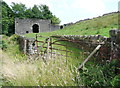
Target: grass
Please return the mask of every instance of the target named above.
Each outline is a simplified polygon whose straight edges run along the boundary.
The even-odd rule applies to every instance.
[[[103,16],[91,19],[92,20],[88,20],[80,22],[79,22],[73,25],[65,27],[64,29],[60,29],[52,32],[38,33],[37,34],[37,35],[41,35],[45,37],[48,37],[54,35],[100,35],[109,37],[109,30],[113,29],[117,29],[118,27],[118,13],[113,13],[111,14],[110,14]],[[87,57],[85,56],[81,54],[80,54],[82,50],[78,49],[75,45],[69,42],[58,42],[61,44],[66,44],[71,47],[67,47],[68,49],[69,50],[73,52],[73,54],[68,54],[73,57],[74,57],[73,62],[76,61],[74,62],[79,62],[79,65],[83,60],[83,58]],[[37,33],[30,33],[25,35],[26,37],[35,38],[36,34]],[[54,46],[55,47],[62,49],[66,49],[66,47]],[[37,40],[46,40],[41,38],[40,38]],[[63,54],[65,53],[63,52],[59,52]],[[79,57],[81,59],[75,59]]]
[[[78,58],[76,58],[78,54],[79,57],[81,55],[79,54],[78,53],[80,50],[76,48],[73,47],[68,50],[74,51],[73,56],[72,58],[60,57],[56,55],[55,57],[47,61],[47,65],[39,56],[39,59],[37,60],[30,58],[32,59],[27,59],[30,57],[23,54],[19,51],[19,47],[17,39],[18,39],[18,36],[16,35],[14,35],[10,37],[4,36],[3,35],[4,46],[5,46],[3,50],[4,51],[0,50],[0,55],[2,58],[1,57],[2,71],[1,69],[2,75],[2,85],[5,86],[42,86],[75,86],[82,85],[82,82],[81,84],[76,82],[76,78],[79,74],[77,70],[77,66],[81,63],[82,59],[80,59],[82,56]],[[66,42],[61,42],[59,43],[66,44],[70,44],[72,43]],[[58,48],[65,49],[66,49],[66,47],[60,47]],[[64,55],[64,52],[60,52],[63,53]],[[68,55],[70,54],[69,52]],[[77,53],[76,55],[76,51]]]
[[[22,53],[19,49],[19,44],[18,43],[19,41],[18,40],[19,36],[17,35],[13,35],[10,37],[3,35],[2,42],[3,51],[5,51],[8,55],[14,57],[12,58],[17,58],[15,59],[21,61],[26,59],[28,57]]]
[[[48,37],[54,35],[100,35],[104,36],[109,37],[109,30],[113,29],[117,29],[118,27],[118,13],[114,13],[110,14],[103,16],[91,19],[92,20],[88,20],[80,22],[79,22],[73,25],[65,27],[64,29],[61,29],[51,32],[37,33],[37,34],[37,35],[41,35],[45,37]],[[75,48],[73,43],[73,46],[68,48],[68,50],[72,51],[73,53],[74,51],[74,55],[72,53],[71,56],[73,57],[75,56],[76,59],[78,57],[82,55],[78,54],[75,54],[81,52],[81,50],[76,48],[76,46]],[[36,33],[28,33],[30,34],[23,35],[30,38],[35,38],[36,34]],[[44,40],[41,38],[37,39],[40,40]],[[59,42],[59,43],[64,44],[63,42]],[[71,45],[71,43],[68,43],[68,45]],[[61,47],[57,46],[60,48],[63,48]],[[65,47],[64,48],[65,50]]]
[[[10,36],[12,37],[3,36],[3,40],[4,50],[2,51],[0,50],[1,59],[2,63],[2,68],[1,73],[2,71],[2,76],[3,82],[2,80],[2,85],[7,86],[72,86],[90,85],[93,83],[93,84],[97,81],[98,81],[102,76],[105,80],[106,78],[98,72],[102,70],[102,68],[97,69],[96,67],[90,67],[89,65],[90,68],[87,67],[87,70],[83,71],[83,76],[77,72],[77,68],[87,55],[85,55],[83,54],[84,50],[82,50],[78,49],[75,45],[69,42],[59,42],[57,43],[69,45],[68,46],[67,49],[71,51],[74,53],[70,54],[72,53],[68,53],[69,56],[71,56],[71,58],[61,57],[57,56],[57,55],[53,58],[47,61],[47,63],[43,63],[45,62],[39,57],[39,59],[38,60],[34,59],[28,59],[29,57],[23,54],[19,51],[18,38],[18,36],[16,35]],[[43,36],[48,37],[52,35],[98,35],[98,34],[109,37],[109,30],[113,29],[114,28],[118,28],[118,24],[117,20],[118,15],[117,13],[113,13],[113,14],[106,15],[101,17],[95,18],[94,19],[81,22],[75,24],[64,28],[65,29],[58,30],[51,32],[42,33],[38,33],[38,35],[42,35]],[[23,36],[35,38],[36,33],[30,33]],[[93,81],[92,83],[89,83],[90,81],[83,82],[86,80],[90,77],[90,78],[93,77]],[[67,47],[57,46],[52,46],[61,49],[66,49],[66,48]],[[91,62],[87,63],[91,66],[95,64],[92,62],[93,59],[91,58]],[[60,52],[56,51],[58,53],[65,54],[64,52]],[[44,40],[44,38],[39,38],[39,40]],[[79,77],[83,77],[83,81],[82,83],[81,78]],[[88,73],[91,72],[91,74]],[[98,75],[99,77],[99,78],[97,77]],[[87,74],[88,76],[85,75]]]
[[[19,61],[14,61],[16,60],[11,58],[13,57],[7,56],[9,55],[4,52],[3,53],[0,49],[0,55],[5,59],[2,59],[3,66],[1,67],[3,68],[2,71],[3,75],[2,73],[4,79],[3,80],[3,85],[6,86],[75,86],[79,85],[75,82],[76,75],[78,75],[79,74],[74,66],[70,64],[66,64],[66,60],[62,57],[58,57],[58,56],[52,59],[48,60],[46,64],[45,64],[43,60],[39,58],[39,60],[28,60],[30,59],[21,62]]]
[[[111,14],[110,14],[96,18],[89,20],[77,23],[73,25],[65,27],[66,28],[58,30],[51,32],[39,33],[37,34],[45,36],[58,35],[56,34],[61,35],[98,35],[98,34],[100,35],[109,37],[109,30],[113,29],[117,29],[118,27],[118,13],[113,13]],[[24,36],[29,37],[35,37],[35,34],[33,33],[29,33],[31,34],[27,34]]]
[[[52,52],[56,52],[56,53],[64,55],[66,58],[64,58],[68,60],[72,63],[70,64],[74,64],[75,66],[79,66],[79,65],[84,59],[85,58],[87,57],[83,54],[84,50],[79,49],[78,47],[74,45],[74,43],[69,42],[65,41],[61,41],[55,42],[55,41],[59,40],[55,38],[56,39],[52,38],[52,42],[54,42],[58,44],[62,44],[60,45],[58,45],[52,44],[52,47],[56,49],[60,49],[58,50],[56,50],[52,49]],[[47,38],[40,38],[39,36],[38,40],[43,41]],[[45,48],[41,48],[43,49],[39,48],[40,51],[44,51],[47,49]],[[43,43],[38,43],[39,46],[42,46]],[[43,46],[46,47],[47,47],[47,43]],[[61,50],[67,50],[65,51],[59,51]],[[70,52],[65,52],[67,51],[72,51]],[[61,45],[65,45],[66,46],[61,46]],[[66,57],[67,54],[68,57]]]

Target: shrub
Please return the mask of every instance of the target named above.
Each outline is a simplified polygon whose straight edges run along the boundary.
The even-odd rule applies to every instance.
[[[10,37],[10,41],[15,42],[17,42],[19,38],[19,36],[15,34]]]
[[[113,82],[111,82],[113,87],[118,88],[120,87],[120,74],[116,76],[115,76],[112,81]]]
[[[1,42],[1,45],[2,43],[1,48],[2,50],[6,50],[7,48],[7,44],[3,39]]]
[[[85,86],[94,87],[104,87],[102,86],[106,87],[104,86],[110,86],[111,88],[112,84],[111,83],[113,77],[114,79],[115,73],[115,64],[116,64],[113,60],[113,62],[108,63],[110,62],[108,62],[104,64],[95,64],[97,65],[90,64],[86,64],[85,68],[84,66],[83,68],[80,72],[80,77]],[[114,82],[113,83],[114,85]]]

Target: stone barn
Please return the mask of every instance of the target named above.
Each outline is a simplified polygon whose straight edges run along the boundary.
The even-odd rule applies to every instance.
[[[24,19],[16,18],[15,21],[15,34],[21,35],[29,33],[38,33],[45,32],[49,32],[60,29],[60,26],[59,25],[55,25],[51,24],[51,21],[50,20],[46,20],[40,19],[30,18]]]

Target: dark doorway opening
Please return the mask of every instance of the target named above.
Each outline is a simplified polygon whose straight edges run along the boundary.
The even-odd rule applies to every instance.
[[[33,33],[39,33],[39,25],[35,24],[31,27],[33,28]]]
[[[26,33],[29,33],[29,31],[26,31]]]
[[[61,26],[60,25],[60,29],[63,29],[65,27]]]

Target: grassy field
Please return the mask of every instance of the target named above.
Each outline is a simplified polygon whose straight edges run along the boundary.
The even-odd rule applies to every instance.
[[[45,36],[58,35],[98,35],[98,34],[100,35],[109,37],[109,30],[113,29],[117,29],[118,27],[118,13],[114,13],[107,15],[96,18],[89,20],[77,23],[73,25],[66,27],[63,29],[58,30],[51,32],[45,33],[47,32],[43,33],[39,33],[37,34]],[[31,34],[27,34],[24,36],[31,37],[35,37],[35,33],[29,33]]]
[[[41,35],[45,37],[48,37],[54,35],[100,35],[104,36],[109,37],[109,30],[113,29],[117,29],[118,27],[118,13],[114,13],[110,14],[99,17],[84,21],[80,22],[77,23],[70,26],[65,27],[64,29],[60,29],[52,32],[38,33],[37,34],[37,35]],[[78,64],[80,64],[83,60],[83,58],[87,58],[85,57],[89,55],[87,55],[85,56],[80,54],[81,52],[82,51],[84,52],[84,50],[77,49],[79,48],[77,47],[73,44],[69,42],[59,42],[61,44],[65,44],[67,43],[68,46],[71,46],[67,49],[75,53],[72,54],[68,54],[73,57],[74,57],[74,59],[75,59],[77,60],[74,60],[73,59],[72,57],[73,63],[75,61],[76,65],[77,64],[76,66],[78,66]],[[31,38],[35,38],[36,34],[37,33],[28,33],[30,34],[26,34],[25,36]],[[64,49],[65,51],[66,47],[54,46],[55,47],[62,49]],[[38,38],[38,40],[42,40],[42,41],[46,39],[42,38]],[[66,52],[59,52],[63,54]],[[75,58],[79,58],[78,57],[81,59],[77,59]],[[77,63],[78,61],[79,63]]]
[[[116,82],[120,76],[119,77],[115,77],[114,70],[115,66],[114,63],[98,64],[100,63],[88,62],[87,64],[80,72],[76,70],[79,64],[83,62],[83,60],[89,55],[83,54],[84,50],[79,49],[73,44],[69,42],[58,42],[61,44],[66,44],[71,46],[73,47],[67,47],[67,49],[73,52],[72,54],[68,53],[69,56],[72,56],[72,58],[61,57],[56,55],[54,56],[56,57],[52,58],[45,63],[44,60],[39,57],[39,59],[33,59],[28,56],[19,51],[18,36],[16,35],[12,35],[11,37],[5,36],[3,36],[2,44],[4,45],[0,46],[4,50],[0,50],[1,61],[2,69],[0,73],[2,73],[2,78],[0,86],[2,85],[7,86],[113,86],[118,82],[117,86],[119,83],[118,81]],[[47,37],[48,37],[52,35],[98,35],[98,34],[109,37],[109,30],[118,28],[118,14],[116,13],[112,13],[114,14],[111,14],[100,17],[85,21],[77,23],[73,25],[66,27],[63,29],[57,30],[52,32],[42,33],[38,33],[36,34],[41,35]],[[24,36],[31,38],[35,38],[36,33],[25,34]],[[52,46],[62,49],[66,49],[66,47],[54,46]],[[64,54],[64,52],[60,52],[58,53]],[[39,40],[45,40],[40,38],[39,38]],[[91,59],[94,60],[93,56]]]
[[[2,60],[3,65],[2,66],[3,78],[4,78],[3,83],[4,86],[77,86],[78,84],[76,82],[75,77],[79,74],[76,70],[78,69],[74,67],[74,66],[70,64],[66,64],[66,60],[63,58],[56,56],[55,58],[48,60],[47,59],[47,63],[43,63],[45,62],[40,58],[37,60],[28,59],[23,61],[16,61],[15,58],[12,57],[5,53],[0,50],[0,54],[3,59]]]
[[[55,57],[49,60],[45,63],[43,59],[40,57],[39,57],[36,59],[31,58],[28,56],[23,54],[19,51],[19,47],[17,39],[18,39],[18,36],[16,35],[14,35],[10,37],[4,36],[3,37],[3,42],[4,40],[3,46],[4,44],[3,49],[4,50],[0,50],[0,54],[1,58],[0,57],[2,67],[0,72],[2,73],[1,83],[3,83],[0,85],[7,86],[76,86],[81,85],[79,84],[77,84],[76,79],[77,75],[79,75],[78,70],[77,72],[77,67],[75,67],[75,65],[70,63],[68,63],[72,61],[68,61],[67,62],[66,57],[62,57],[55,55],[53,56]],[[81,84],[82,85],[82,82]]]

